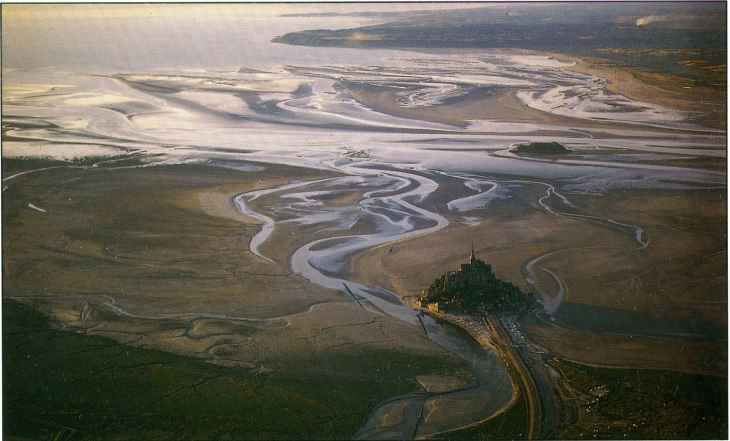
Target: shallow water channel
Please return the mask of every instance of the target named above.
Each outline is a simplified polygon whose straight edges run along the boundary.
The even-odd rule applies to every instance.
[[[421,317],[429,339],[460,357],[471,370],[475,378],[475,382],[463,388],[441,393],[413,393],[392,397],[382,402],[374,408],[366,422],[357,430],[353,438],[358,439],[413,439],[417,437],[427,436],[455,429],[484,420],[492,415],[507,404],[512,396],[513,390],[508,376],[498,357],[481,346],[464,331],[447,323],[440,324],[427,315]]]
[[[282,226],[312,237],[288,250],[290,269],[316,284],[339,291],[375,314],[386,314],[420,328],[419,315],[392,292],[343,280],[347,259],[357,251],[439,230],[449,223],[425,201],[438,187],[438,174],[462,177],[468,192],[441,207],[471,226],[479,222],[478,212],[522,185],[536,185],[546,189],[537,203],[549,213],[626,230],[642,248],[649,242],[641,227],[576,213],[564,193],[602,194],[614,189],[726,188],[726,170],[690,166],[686,158],[726,158],[726,132],[697,126],[680,111],[609,94],[602,78],[567,70],[572,63],[551,55],[500,50],[470,50],[440,53],[291,46],[271,42],[274,37],[305,29],[335,29],[375,23],[382,18],[343,16],[280,16],[277,8],[252,14],[248,5],[227,5],[217,14],[169,14],[164,21],[154,14],[147,19],[139,15],[113,20],[88,16],[81,28],[75,15],[39,22],[35,19],[10,20],[3,31],[3,125],[9,124],[1,156],[63,159],[144,157],[145,166],[208,162],[245,171],[272,163],[339,171],[343,176],[309,183],[299,182],[243,194],[236,199],[238,210],[263,222],[263,230],[250,241],[251,252],[270,261],[261,245]],[[462,358],[477,379],[472,386],[444,393],[422,392],[391,397],[377,405],[354,436],[361,438],[398,439],[432,435],[483,420],[505,405],[513,394],[509,379],[498,358],[458,329],[421,316],[429,339]],[[561,126],[520,119],[515,121],[469,119],[464,127],[385,114],[365,105],[346,92],[342,80],[352,85],[397,88],[398,105],[428,113],[429,108],[469,95],[473,90],[510,87],[519,106],[572,120]],[[557,309],[565,289],[559,276],[539,266],[540,260],[563,249],[532,257],[523,265],[523,275],[549,314]],[[561,142],[573,153],[550,159],[513,154],[509,149],[522,142]],[[104,36],[92,45],[78,46],[86,34]],[[145,45],[146,51],[140,51],[138,41],[161,43]],[[136,38],[129,38],[129,25],[133,22]]]
[[[289,263],[292,270],[321,286],[339,291],[355,300],[362,308],[377,314],[386,314],[414,326],[422,327],[431,341],[462,359],[473,375],[473,382],[444,391],[423,391],[390,397],[374,407],[370,415],[353,436],[362,439],[411,439],[415,437],[433,435],[483,421],[505,406],[513,395],[511,382],[498,356],[484,348],[466,332],[450,324],[438,323],[426,315],[420,315],[394,293],[382,288],[367,286],[341,278],[344,263],[351,254],[370,247],[435,231],[449,224],[444,217],[415,205],[438,187],[433,180],[417,174],[381,168],[376,175],[351,176],[307,183],[290,184],[278,188],[242,194],[235,199],[238,210],[265,222],[261,232],[251,240],[250,247],[253,253],[266,258],[258,248],[276,229],[277,221],[267,215],[285,217],[286,221],[304,225],[316,224],[322,227],[318,231],[348,231],[352,220],[347,214],[351,209],[328,207],[324,200],[346,187],[361,185],[362,197],[353,209],[363,217],[367,217],[375,227],[367,233],[315,237],[292,252]],[[254,211],[248,204],[265,195],[271,197],[260,204],[267,214]]]

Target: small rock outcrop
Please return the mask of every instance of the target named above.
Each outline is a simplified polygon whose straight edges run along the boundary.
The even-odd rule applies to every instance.
[[[518,154],[548,155],[569,154],[571,151],[559,143],[554,141],[552,142],[535,142],[527,144],[520,144],[510,150],[510,152]]]

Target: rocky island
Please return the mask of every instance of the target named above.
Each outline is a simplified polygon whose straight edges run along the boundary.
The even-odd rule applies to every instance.
[[[566,154],[572,152],[559,143],[554,141],[552,142],[535,142],[527,144],[520,144],[510,150],[510,152],[518,154],[529,154],[552,155]]]
[[[426,289],[421,292],[420,299],[421,307],[426,307],[435,311],[471,311],[497,313],[518,314],[528,309],[533,300],[533,295],[524,293],[514,284],[500,280],[495,275],[490,265],[476,258],[473,248],[468,263],[463,263],[458,270],[448,272],[437,279]]]

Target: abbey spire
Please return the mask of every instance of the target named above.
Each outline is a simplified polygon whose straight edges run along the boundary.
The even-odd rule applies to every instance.
[[[514,284],[497,279],[491,265],[477,258],[472,242],[471,254],[468,263],[462,263],[456,271],[449,271],[436,280],[426,289],[421,292],[420,299],[420,305],[439,312],[444,308],[455,310],[471,310],[475,309],[479,312],[504,313],[517,313],[526,311],[532,303],[533,298],[532,294],[525,294]]]

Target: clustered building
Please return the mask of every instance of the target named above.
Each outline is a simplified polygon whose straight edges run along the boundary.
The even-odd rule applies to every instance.
[[[463,263],[457,271],[451,271],[446,274],[444,280],[444,290],[461,289],[469,285],[487,285],[496,279],[491,266],[483,261],[476,258],[473,247],[471,255],[468,263]]]
[[[474,309],[478,311],[489,312],[518,313],[528,308],[532,301],[532,295],[523,293],[516,285],[498,279],[492,270],[492,266],[476,258],[473,248],[468,263],[461,264],[458,270],[448,272],[437,279],[426,289],[421,292],[421,306],[434,310],[463,310]]]

